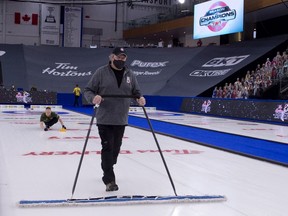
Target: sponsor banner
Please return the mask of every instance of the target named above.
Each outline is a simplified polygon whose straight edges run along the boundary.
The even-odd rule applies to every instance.
[[[153,48],[149,49],[129,49],[128,62],[128,66],[136,75],[141,88],[144,94],[149,95],[158,95],[161,89],[165,88],[170,79],[176,76],[182,70],[183,66],[187,64],[203,50],[199,49],[188,49],[184,48],[162,49],[158,49]]]
[[[249,120],[261,120],[273,122],[277,122],[288,123],[288,104],[284,101],[262,101],[242,100],[237,100],[229,99],[225,100],[217,99],[209,98],[211,99],[203,98],[184,98],[181,107],[181,112],[192,113],[196,113],[205,115],[209,115],[225,117],[241,118]]]
[[[64,11],[64,26],[63,39],[63,43],[64,47],[81,47],[82,33],[82,19],[83,21],[82,12],[82,8],[78,7],[71,7],[65,6]]]
[[[59,39],[60,33],[60,7],[59,5],[41,4],[41,44],[44,45],[59,45],[60,43]]]
[[[24,105],[4,105],[0,104],[0,109],[24,109]]]
[[[143,108],[138,106],[139,107],[131,107],[129,108],[129,112],[141,112],[142,113],[143,112]],[[144,108],[148,111],[156,111],[156,107],[146,107]]]
[[[3,111],[3,113],[9,114],[10,116],[12,115],[19,116],[28,115],[26,114],[33,115],[37,115],[37,116],[42,114],[45,109],[44,109],[41,111],[37,111],[37,110],[35,111],[32,109],[25,108],[24,110],[18,111],[20,110],[16,111],[12,111],[14,110],[8,111]],[[4,118],[7,119],[33,119],[33,117],[24,118],[20,117],[22,118],[16,117],[10,117],[8,118]],[[63,115],[70,114],[67,112],[56,111],[56,113],[60,115],[60,114]]]
[[[1,63],[2,69],[3,83],[4,87],[9,88],[13,85],[17,88],[23,88],[28,89],[28,86],[26,70],[26,65],[24,57],[24,45],[16,45],[4,44],[0,44],[0,50],[6,53],[4,54],[6,55],[1,56]],[[1,96],[0,94],[0,97],[3,97],[3,95]]]
[[[40,47],[28,46],[25,49],[25,56],[27,69],[26,74],[30,84],[36,85],[38,89],[54,91],[64,93],[72,93],[76,83],[83,89],[97,68],[108,63],[108,57],[112,49],[90,49],[68,48],[62,48],[51,46]]]
[[[30,109],[39,109],[43,110],[46,109],[47,105],[36,105],[32,104],[34,105],[30,105]],[[62,105],[53,105],[49,106],[49,107],[54,110],[57,109],[62,109]]]
[[[230,76],[241,71],[241,69],[254,62],[263,55],[285,41],[287,37],[279,37],[267,39],[261,39],[232,44],[228,46],[211,46],[196,48],[182,48],[164,49],[147,48],[143,49],[135,48],[127,48],[128,56],[126,64],[137,77],[140,86],[144,95],[175,96],[197,96],[218,84]],[[39,90],[47,90],[62,93],[72,93],[74,87],[77,83],[82,90],[91,78],[96,69],[108,63],[112,48],[99,48],[95,49],[68,47],[46,46],[0,45],[0,49],[7,53],[1,58],[4,86],[11,86],[13,83],[17,88],[22,87],[25,91],[34,86]]]
[[[168,96],[189,96],[194,97],[215,86],[222,81],[232,75],[235,76],[234,74],[241,71],[241,69],[254,62],[261,57],[263,53],[267,53],[277,45],[280,42],[271,38],[269,39],[251,41],[247,41],[239,43],[232,44],[228,46],[213,46],[203,47],[201,52],[191,58],[189,62],[181,67],[174,76],[169,79],[164,88],[157,92],[157,95]],[[242,72],[241,78],[246,71]]]

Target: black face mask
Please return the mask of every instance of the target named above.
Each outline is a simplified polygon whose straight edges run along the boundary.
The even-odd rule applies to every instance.
[[[119,60],[114,60],[113,63],[116,68],[120,70],[124,68],[125,64],[125,61]]]

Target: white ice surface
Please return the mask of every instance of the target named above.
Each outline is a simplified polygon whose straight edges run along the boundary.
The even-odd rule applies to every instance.
[[[265,140],[279,142],[283,143],[288,144],[288,127],[284,125],[263,123],[246,121],[242,120],[235,120],[227,118],[212,117],[205,115],[199,115],[182,113],[162,111],[161,110],[151,111],[147,110],[150,119],[160,120],[166,122],[172,122],[178,124],[190,126],[198,128],[206,129],[223,132],[234,134],[241,135],[249,137],[258,138]],[[145,118],[144,112],[131,112],[131,115],[134,116]]]
[[[87,132],[88,127],[91,117],[65,110],[66,114],[60,114],[68,130],[60,133],[60,124],[53,126],[53,130],[46,132],[39,129],[39,111],[25,111],[21,113],[4,113],[0,109],[0,216],[49,216],[53,215],[70,216],[79,215],[92,216],[108,216],[112,215],[139,216],[241,216],[287,216],[288,210],[288,189],[287,185],[288,175],[287,168],[221,151],[161,135],[156,135],[171,174],[178,195],[224,195],[228,198],[226,202],[209,203],[184,203],[111,206],[31,208],[19,208],[16,204],[21,200],[44,200],[67,199],[71,198],[72,188],[77,168]],[[102,174],[100,166],[100,141],[95,124],[92,129],[87,147],[87,153],[84,158],[76,189],[73,198],[84,198],[117,195],[174,195],[171,185],[164,166],[151,133],[146,131],[127,126],[121,152],[115,170],[119,192],[105,192],[105,187],[101,180]],[[213,118],[209,124],[214,125]],[[204,121],[210,122],[207,116]]]

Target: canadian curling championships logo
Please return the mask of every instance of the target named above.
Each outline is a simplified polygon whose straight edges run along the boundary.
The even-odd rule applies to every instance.
[[[28,103],[32,102],[32,97],[30,97],[30,93],[25,91],[22,93],[23,92],[18,92],[15,97],[16,97],[17,101],[17,102],[21,102]]]
[[[211,111],[211,106],[210,108],[211,102],[210,100],[205,101],[207,100],[205,100],[202,105],[201,110],[201,112],[203,112],[207,113]]]
[[[229,6],[227,6],[225,2],[220,1],[211,5],[211,6],[207,12],[206,12],[205,16],[201,17],[200,16],[199,25],[202,26],[207,26],[211,31],[216,32],[217,32],[223,29],[226,25],[228,21],[233,20],[236,18],[236,10],[231,10]]]
[[[277,119],[281,119],[279,120],[284,121],[288,119],[288,105],[287,103],[283,105],[281,104],[279,104],[275,110],[275,114],[274,112],[273,116],[276,120]]]

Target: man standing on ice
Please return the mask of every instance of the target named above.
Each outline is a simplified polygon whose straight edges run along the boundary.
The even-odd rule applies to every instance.
[[[126,125],[128,124],[128,114],[131,100],[131,96],[137,98],[137,101],[140,106],[144,106],[146,102],[140,91],[140,89],[136,77],[132,71],[125,66],[127,55],[125,48],[115,48],[109,57],[109,62],[108,64],[97,69],[88,83],[84,90],[84,97],[91,103],[100,106],[97,108],[96,117],[98,130],[101,140],[102,149],[101,152],[101,167],[103,171],[103,175],[102,179],[106,187],[106,191],[117,191],[118,187],[115,176],[113,167],[117,162],[118,154],[119,154]],[[105,97],[105,95],[114,95],[127,96],[127,98],[123,97]]]

